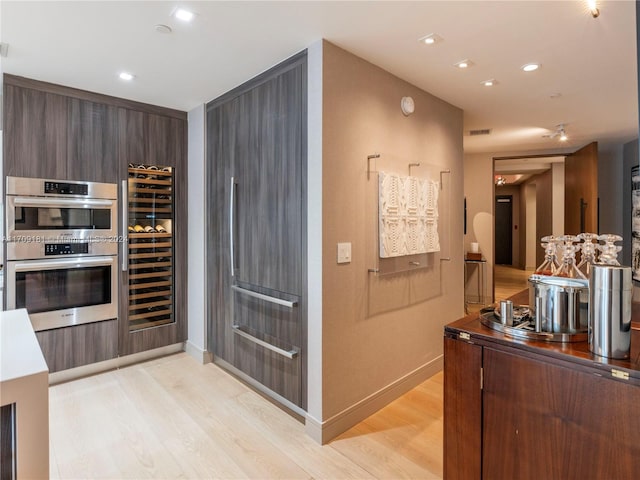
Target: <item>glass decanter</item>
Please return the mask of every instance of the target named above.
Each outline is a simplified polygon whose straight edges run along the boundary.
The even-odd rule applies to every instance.
[[[591,275],[592,266],[596,261],[596,256],[597,250],[596,250],[598,235],[593,233],[580,233],[577,238],[584,242],[580,245],[581,249],[581,259],[577,266],[577,267],[584,275],[588,279]]]
[[[573,243],[578,241],[578,237],[573,235],[565,235],[558,238],[561,242],[560,249],[562,253],[562,262],[559,269],[555,273],[556,276],[571,278],[586,279],[585,275],[577,268],[575,261],[575,254],[579,247]]]
[[[542,275],[546,275],[550,276],[554,275],[559,266],[556,255],[558,238],[551,236],[546,236],[541,239],[541,245],[545,251],[545,261],[535,270],[535,274]]]
[[[622,241],[622,237],[614,234],[604,234],[597,237],[598,240],[604,242],[604,244],[596,246],[601,252],[598,259],[598,263],[608,265],[620,266],[620,264],[617,259],[617,254],[622,250],[622,246],[615,245],[615,241]]]

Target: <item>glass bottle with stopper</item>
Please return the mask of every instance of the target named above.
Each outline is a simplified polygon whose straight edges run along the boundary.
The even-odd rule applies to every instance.
[[[562,242],[560,245],[560,249],[562,253],[562,262],[559,269],[555,273],[556,276],[571,278],[586,279],[585,275],[577,268],[575,261],[575,254],[579,247],[573,243],[578,241],[578,237],[573,235],[565,235],[558,238],[558,240]]]
[[[617,254],[622,250],[622,246],[615,245],[615,241],[622,241],[622,237],[614,234],[604,234],[597,237],[598,240],[604,242],[604,244],[596,246],[601,252],[598,259],[598,263],[608,265],[618,266],[620,265],[617,259]]]
[[[559,267],[556,256],[557,244],[557,238],[553,236],[546,236],[541,239],[541,245],[545,250],[545,261],[535,270],[535,274],[553,276]]]
[[[592,266],[596,261],[596,250],[598,235],[593,233],[581,233],[576,237],[583,242],[580,246],[581,248],[581,259],[577,266],[577,267],[584,275],[588,279],[591,275]]]

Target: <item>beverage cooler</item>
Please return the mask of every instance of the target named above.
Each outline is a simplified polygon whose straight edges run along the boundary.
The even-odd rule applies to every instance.
[[[128,252],[123,259],[123,270],[128,271],[128,330],[132,332],[175,323],[174,304],[174,229],[173,167],[150,165],[129,165],[128,169],[127,202],[123,203],[126,209],[123,215],[127,222]]]

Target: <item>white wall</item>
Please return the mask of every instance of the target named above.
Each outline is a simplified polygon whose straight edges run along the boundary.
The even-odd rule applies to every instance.
[[[323,250],[322,235],[322,197],[322,152],[322,83],[323,41],[318,41],[309,47],[307,59],[308,71],[308,102],[307,201],[308,209],[307,213],[308,301],[308,331],[307,346],[308,350],[307,383],[307,413],[310,420],[309,425],[320,425],[323,417],[322,400],[322,350],[323,346],[322,319],[323,310],[322,305],[322,254]],[[322,441],[321,431],[309,432],[318,442]]]
[[[322,142],[321,159],[322,271],[321,340],[310,337],[310,381],[322,383],[308,388],[321,393],[321,408],[311,397],[307,429],[310,435],[323,442],[347,429],[442,368],[443,326],[463,315],[462,263],[462,111],[377,67],[325,41],[322,50]],[[377,222],[377,169],[408,175],[408,164],[414,162],[435,166],[429,177],[439,181],[439,170],[451,169],[446,193],[451,213],[438,219],[444,229],[441,254],[432,254],[427,268],[384,277],[371,274],[368,269],[376,266],[377,244],[375,229]],[[351,263],[336,264],[336,246],[337,242],[350,242],[352,247]],[[415,114],[407,117],[401,113],[400,101],[403,96],[413,96],[416,106]],[[377,152],[381,157],[372,163],[373,177],[367,179],[367,156]],[[321,197],[318,191],[310,201],[310,206]],[[310,329],[317,331],[316,319],[310,321]],[[440,261],[445,254],[452,261]],[[312,169],[316,160],[310,159]],[[318,313],[310,311],[310,318]]]
[[[202,363],[211,361],[211,357],[206,348],[206,281],[205,272],[206,262],[205,239],[206,214],[205,209],[205,106],[201,105],[188,112],[188,208],[189,212],[188,235],[188,335],[186,346],[186,351]]]
[[[478,242],[480,250],[487,261],[486,267],[485,297],[489,303],[493,301],[494,229],[494,191],[493,168],[493,154],[475,154],[471,155],[464,155],[464,195],[467,201],[467,233],[464,237],[465,251],[469,251],[470,242]]]

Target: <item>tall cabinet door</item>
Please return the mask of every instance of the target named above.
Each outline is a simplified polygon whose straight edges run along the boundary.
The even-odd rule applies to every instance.
[[[116,183],[118,179],[118,168],[117,149],[118,145],[117,126],[117,107],[75,98],[69,98],[67,138],[67,173],[66,178],[70,180]]]
[[[178,343],[186,340],[187,310],[186,272],[187,268],[187,204],[186,121],[163,115],[122,108],[118,111],[119,138],[118,149],[121,187],[122,235],[128,239],[122,244],[120,285],[119,354],[130,354]]]
[[[4,95],[4,174],[14,176],[59,179],[67,179],[67,144],[68,112],[69,98],[64,96],[9,84],[15,80],[5,78]]]
[[[209,283],[211,287],[210,343],[216,357],[298,407],[306,408],[306,105],[306,56],[299,55],[207,106],[207,150],[209,169]]]

